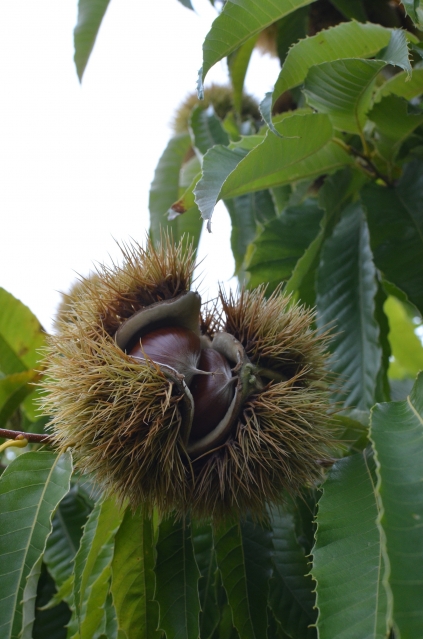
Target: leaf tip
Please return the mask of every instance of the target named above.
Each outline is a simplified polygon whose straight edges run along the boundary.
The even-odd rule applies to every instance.
[[[202,66],[199,70],[198,74],[197,85],[197,91],[198,99],[200,100],[204,100],[204,94],[203,73],[203,68]]]
[[[259,110],[262,117],[264,121],[272,132],[279,137],[281,138],[285,137],[278,132],[273,123],[272,118],[272,100],[273,92],[266,92],[265,96],[259,105]]]

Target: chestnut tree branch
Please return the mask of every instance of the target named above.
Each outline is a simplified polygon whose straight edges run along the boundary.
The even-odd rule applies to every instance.
[[[334,142],[336,143],[348,153],[354,157],[359,159],[362,161],[357,165],[369,175],[374,178],[378,178],[382,180],[388,186],[392,186],[392,182],[389,177],[380,172],[371,159],[368,154],[361,152],[350,145],[347,144],[338,138],[334,138]]]
[[[15,440],[19,436],[25,438],[28,442],[33,443],[52,443],[53,439],[51,435],[45,434],[38,434],[19,431],[6,429],[0,429],[0,438],[7,438]]]

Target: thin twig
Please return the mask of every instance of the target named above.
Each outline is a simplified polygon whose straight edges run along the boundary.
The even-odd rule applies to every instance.
[[[335,137],[333,141],[343,148],[346,152],[355,157],[360,159],[363,163],[361,168],[367,173],[384,181],[387,186],[392,186],[392,182],[389,177],[380,172],[369,157],[365,154],[359,151],[350,145],[346,144],[342,140]]]
[[[370,159],[365,155],[350,145],[350,150],[351,154],[361,159],[365,163],[367,167],[375,176],[384,181],[387,186],[392,186],[391,180],[387,176],[380,172]]]
[[[51,435],[45,434],[38,434],[25,432],[6,429],[0,429],[0,438],[4,438],[15,439],[19,436],[21,436],[27,440],[32,443],[52,443],[53,439]]]

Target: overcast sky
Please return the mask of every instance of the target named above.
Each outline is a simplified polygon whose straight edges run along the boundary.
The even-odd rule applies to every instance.
[[[76,22],[77,0],[14,0],[1,5],[0,34],[0,85],[2,91],[0,129],[0,284],[29,306],[48,331],[62,291],[68,290],[77,273],[88,274],[92,263],[106,261],[119,255],[114,240],[143,239],[148,228],[148,192],[157,162],[169,138],[172,114],[185,95],[194,90],[201,61],[201,44],[216,14],[208,0],[195,0],[197,13],[187,10],[176,0],[156,0],[146,3],[139,0],[111,0],[81,86],[77,78],[73,61],[73,28]],[[201,270],[207,274],[205,286],[216,289],[216,281],[229,281],[234,268],[229,246],[230,223],[223,205],[215,214],[212,235],[203,234],[200,256],[209,255]],[[260,100],[277,78],[277,61],[257,55],[247,78],[247,89],[252,87]],[[207,82],[226,82],[226,66],[223,61],[208,74]]]

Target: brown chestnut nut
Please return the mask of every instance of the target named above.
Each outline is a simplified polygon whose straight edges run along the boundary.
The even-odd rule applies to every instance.
[[[185,376],[185,380],[188,385],[191,381],[194,374],[199,371],[197,365],[200,358],[201,350],[200,339],[195,333],[188,329],[178,326],[165,327],[154,330],[141,337],[128,354],[135,358],[142,359],[146,359],[146,356],[156,363],[168,366]]]
[[[199,374],[194,376],[192,382],[190,390],[194,400],[194,414],[190,436],[190,440],[194,441],[203,437],[213,430],[221,421],[225,417],[233,398],[235,390],[235,380],[232,376],[230,365],[224,356],[212,348],[202,349],[198,367],[202,370],[213,374],[205,375]]]

